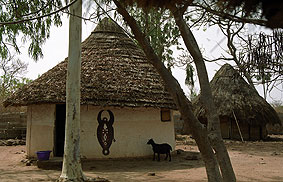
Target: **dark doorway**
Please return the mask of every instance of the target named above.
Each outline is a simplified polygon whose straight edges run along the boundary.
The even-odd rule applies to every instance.
[[[64,148],[65,132],[66,114],[66,105],[64,104],[57,104],[56,107],[56,112],[55,129],[55,144],[54,155],[57,157],[63,157],[64,152]]]

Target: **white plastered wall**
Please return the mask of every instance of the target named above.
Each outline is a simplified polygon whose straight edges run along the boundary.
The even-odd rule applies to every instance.
[[[84,105],[81,108],[81,156],[88,159],[99,158],[113,158],[134,157],[152,155],[152,150],[151,146],[146,144],[149,138],[153,138],[156,143],[169,143],[174,151],[175,145],[175,141],[174,124],[171,113],[171,122],[161,122],[160,109],[156,108],[128,108],[110,107],[104,108],[96,106]],[[27,153],[29,157],[36,157],[36,151],[43,150],[54,150],[54,134],[55,112],[55,105],[43,104],[45,105],[33,105],[28,107],[27,138]],[[102,154],[102,148],[99,143],[97,137],[97,129],[98,125],[97,116],[100,110],[110,110],[114,113],[114,122],[113,126],[114,130],[114,136],[115,142],[112,142],[110,149],[110,154],[106,156]],[[106,117],[109,118],[108,113],[104,111],[102,117]]]
[[[170,144],[174,151],[175,145],[174,123],[171,117],[171,122],[161,122],[160,109],[148,108],[104,108],[92,106],[82,106],[81,111],[81,122],[82,120],[81,129],[81,151],[82,157],[91,158],[109,158],[130,157],[134,157],[152,155],[152,150],[151,146],[146,144],[149,139],[153,138],[156,143],[163,143],[165,142]],[[102,154],[102,148],[97,139],[97,129],[98,125],[97,116],[100,110],[111,110],[114,115],[114,122],[113,126],[114,130],[114,136],[115,142],[112,142],[110,149],[110,154],[106,156]],[[104,111],[105,116],[109,118],[108,113]]]
[[[36,157],[36,152],[39,151],[45,150],[49,150],[53,151],[54,141],[54,132],[55,110],[55,105],[53,104],[43,104],[41,105],[34,105],[28,106],[27,117],[27,154],[30,157]],[[52,152],[50,156],[53,156]]]

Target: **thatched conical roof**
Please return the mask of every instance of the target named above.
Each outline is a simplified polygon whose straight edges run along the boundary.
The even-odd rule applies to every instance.
[[[103,106],[136,107],[151,107],[176,109],[176,107],[171,97],[167,91],[161,78],[153,66],[147,62],[144,52],[128,37],[119,26],[109,19],[104,18],[97,26],[90,36],[86,40],[82,42],[82,56],[81,79],[81,104],[86,104]],[[65,60],[57,65],[29,84],[25,86],[14,94],[4,102],[5,106],[13,105],[18,106],[47,103],[65,103],[66,77],[67,65],[68,57]]]
[[[274,109],[249,85],[231,65],[225,64],[219,69],[210,83],[212,91],[213,99],[215,103],[220,118],[224,116],[234,118],[233,114],[233,110],[239,122],[247,122],[252,125],[264,125],[267,123],[271,123],[273,124],[280,123],[278,116]],[[198,96],[193,103],[195,115],[201,120],[204,120],[206,117],[204,108],[200,98],[200,96]]]

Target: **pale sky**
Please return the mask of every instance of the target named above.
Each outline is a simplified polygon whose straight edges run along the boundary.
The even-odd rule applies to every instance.
[[[21,49],[22,54],[18,56],[21,60],[29,63],[28,70],[26,77],[33,79],[36,79],[40,75],[52,68],[65,59],[68,55],[68,21],[65,17],[62,27],[52,27],[50,37],[42,47],[44,56],[43,58],[36,62],[29,57],[28,58],[27,52],[28,44],[22,46],[27,46]],[[200,48],[204,48],[210,54],[215,57],[219,56],[223,49],[219,48],[214,49],[215,45],[224,37],[220,32],[215,29],[209,29],[205,31],[201,30],[197,30],[193,31]],[[185,71],[179,68],[173,69],[173,74],[179,82],[185,93],[188,93],[188,89],[185,85]],[[86,24],[83,22],[82,35],[82,40],[84,40],[89,36],[96,25],[90,22]],[[215,73],[220,67],[220,66],[214,63],[206,63],[210,81],[212,79]],[[274,99],[283,101],[283,94],[280,90],[275,90],[270,94]],[[262,92],[261,87],[257,87],[260,94],[263,95]],[[272,102],[271,96],[269,96],[267,101]],[[197,84],[197,89],[199,92],[199,87]],[[221,43],[225,46],[226,42]],[[280,88],[283,89],[283,84]]]

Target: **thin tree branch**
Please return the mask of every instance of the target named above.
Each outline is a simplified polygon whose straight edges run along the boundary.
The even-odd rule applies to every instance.
[[[214,62],[222,60],[231,61],[235,59],[233,58],[220,57],[220,58],[213,59],[211,60],[205,58],[203,59],[207,62]]]
[[[179,9],[179,10],[181,14],[185,14],[183,13],[187,10],[188,6],[190,6],[192,4],[193,0],[190,0],[186,2],[185,3],[182,8],[181,6]]]
[[[17,24],[29,21],[34,21],[32,20],[40,19],[45,17],[50,16],[54,14],[59,13],[59,12],[64,10],[68,8],[76,2],[78,0],[74,0],[67,5],[53,12],[43,15],[36,17],[24,19],[16,21],[6,22],[0,22],[0,26],[13,24]]]
[[[201,21],[206,14],[206,11],[204,11],[200,17],[200,19],[199,17],[197,21],[195,21],[191,26],[190,24],[190,28],[191,28],[195,25]]]
[[[52,4],[52,1],[48,1],[50,2],[47,2],[45,6],[44,6],[38,10],[24,15],[21,16],[24,17],[36,14],[43,10],[44,9],[50,4]]]
[[[221,12],[198,4],[194,4],[194,3],[190,6],[197,7],[198,7],[203,9],[209,12],[225,19],[229,19],[236,22],[242,22],[254,24],[258,25],[265,26],[267,25],[267,21],[266,20],[262,20],[254,19],[244,18],[237,16],[226,13],[222,11]]]

